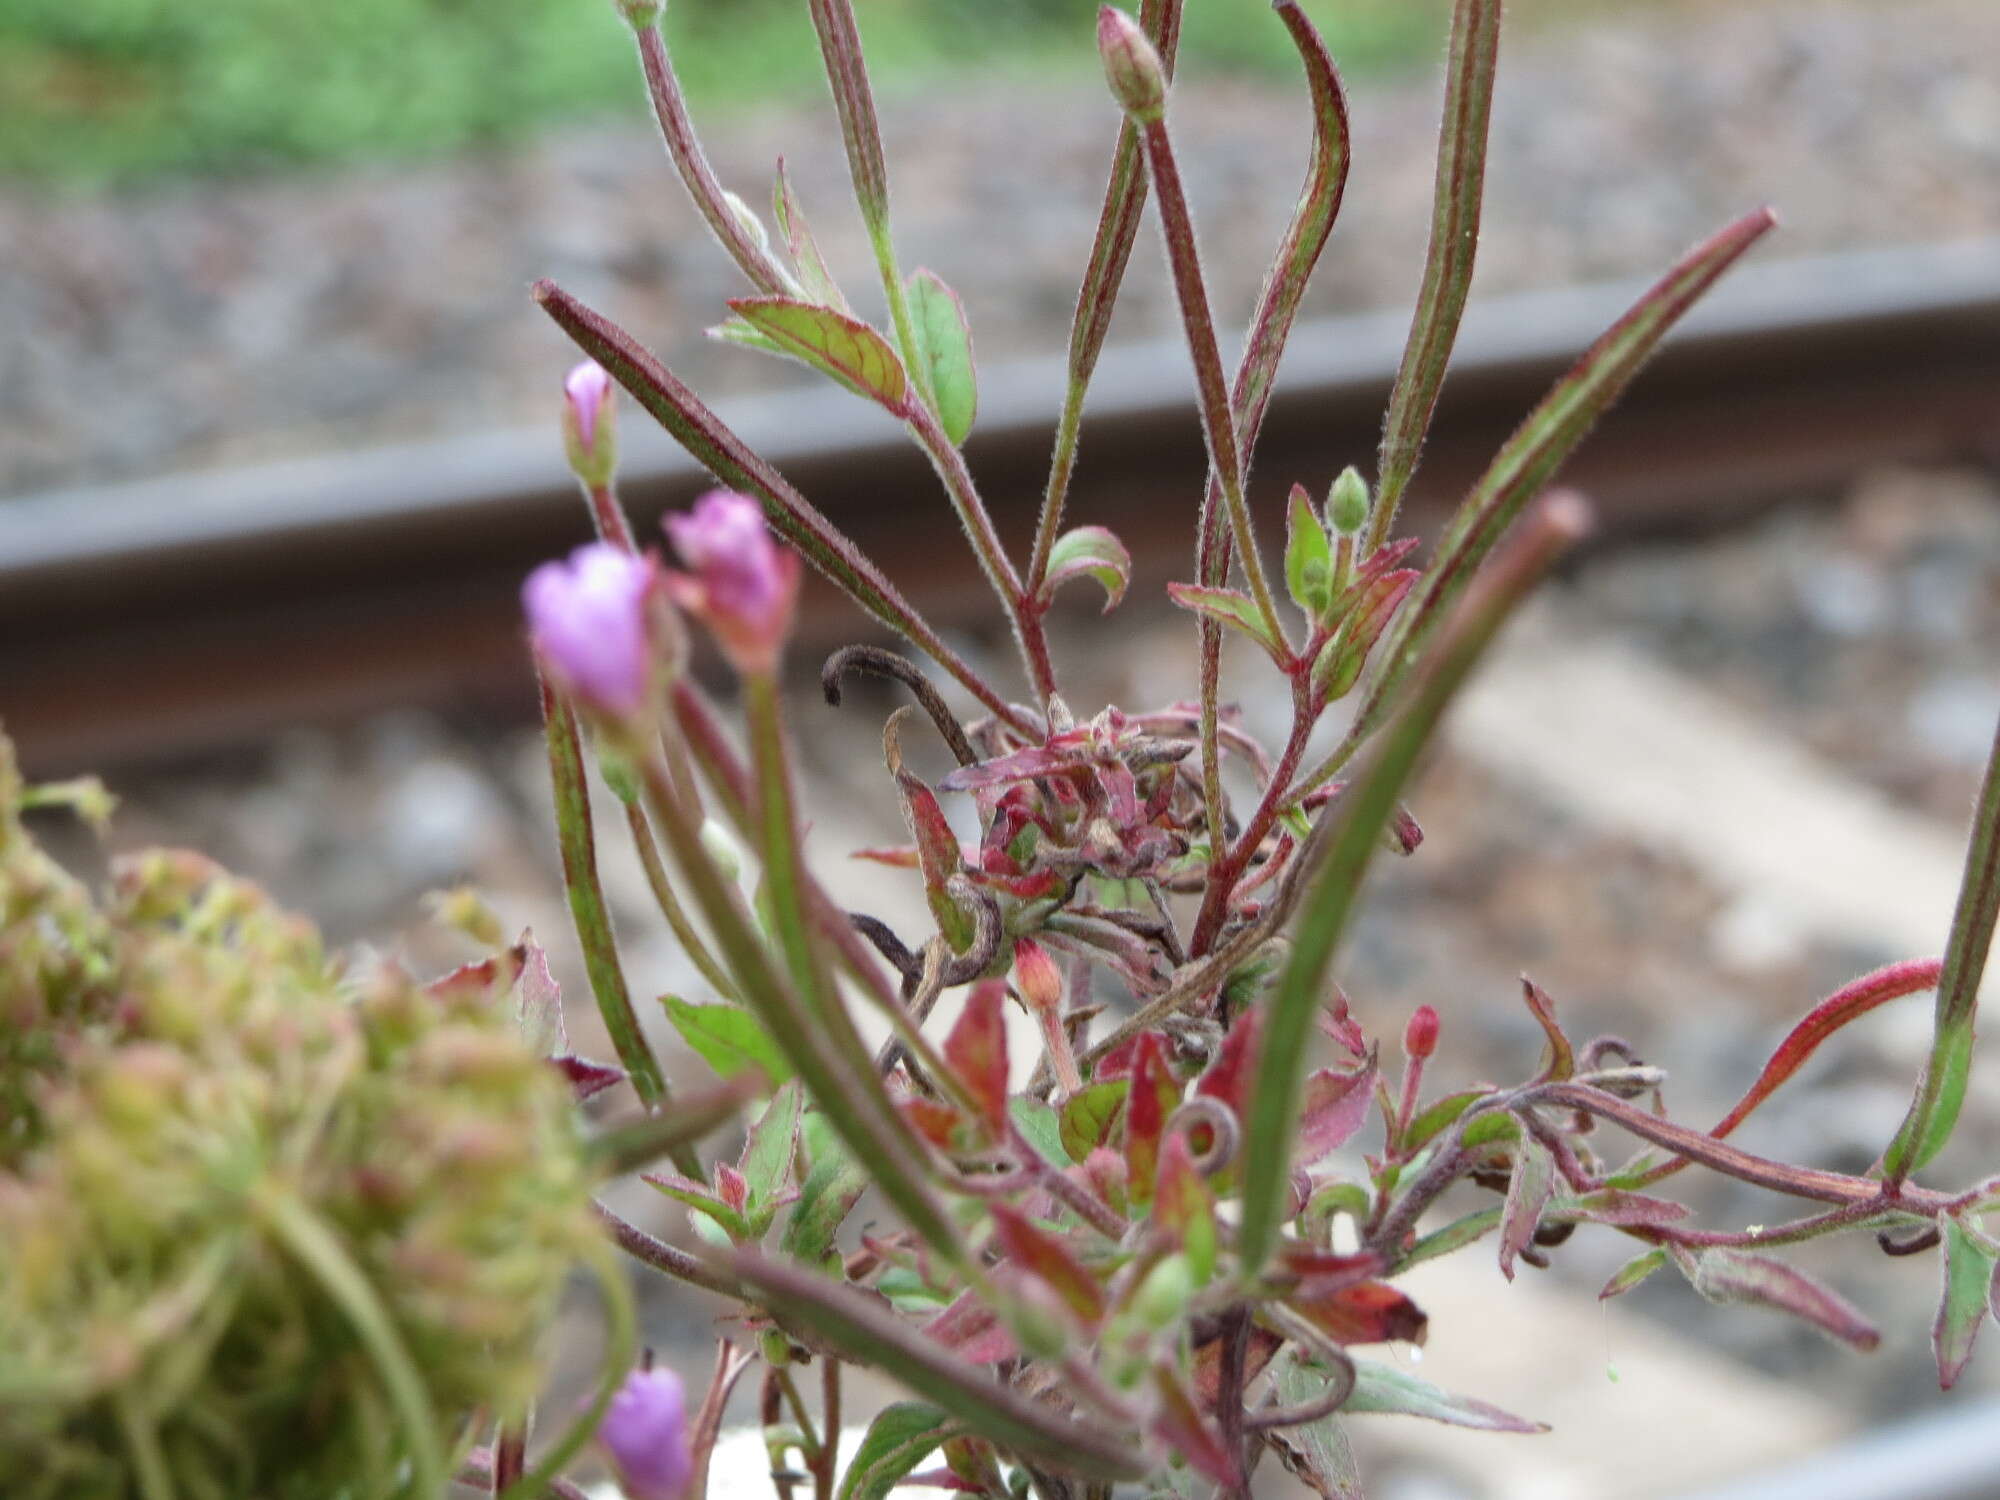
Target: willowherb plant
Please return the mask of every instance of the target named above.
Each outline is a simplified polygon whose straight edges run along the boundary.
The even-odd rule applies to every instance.
[[[1890,1254],[1941,1248],[1940,1380],[1958,1377],[1989,1305],[2000,1248],[1981,1226],[2000,1179],[1948,1191],[1915,1180],[1952,1134],[1966,1087],[1976,997],[2000,896],[2000,772],[1988,771],[1944,959],[1898,963],[1844,986],[1797,1023],[1738,1105],[1708,1130],[1672,1118],[1661,1074],[1614,1037],[1573,1042],[1544,991],[1522,984],[1547,1045],[1522,1083],[1427,1093],[1441,1019],[1423,1005],[1388,1052],[1334,980],[1336,955],[1371,858],[1422,838],[1402,799],[1440,716],[1510,613],[1589,520],[1583,501],[1546,485],[1680,316],[1774,221],[1760,209],[1691,250],[1576,362],[1493,459],[1424,560],[1396,523],[1441,386],[1473,270],[1500,0],[1457,0],[1426,272],[1370,483],[1355,466],[1288,497],[1282,571],[1268,569],[1245,482],[1282,349],[1339,207],[1349,162],[1345,102],[1332,58],[1296,3],[1274,6],[1304,65],[1315,133],[1306,179],[1231,373],[1222,361],[1167,118],[1181,0],[1099,12],[1096,41],[1122,121],[1074,320],[1050,481],[1025,565],[1004,547],[960,450],[976,418],[976,375],[964,310],[941,277],[897,264],[885,161],[849,0],[809,0],[888,317],[871,327],[835,280],[780,164],[771,234],[705,161],[648,0],[622,0],[669,153],[702,217],[749,282],[715,336],[804,362],[897,417],[932,462],[1019,648],[1030,699],[1020,703],[950,648],[870,560],[633,338],[550,282],[534,296],[589,357],[565,382],[563,436],[600,538],[530,578],[524,597],[539,669],[565,881],[589,977],[621,1068],[557,1058],[579,1092],[629,1083],[646,1113],[584,1147],[552,1135],[530,1158],[564,1182],[630,1169],[691,1211],[705,1249],[678,1249],[597,1205],[598,1228],[643,1263],[736,1305],[703,1400],[613,1340],[599,1437],[631,1500],[700,1496],[726,1398],[759,1360],[776,1493],[879,1498],[912,1474],[982,1496],[1243,1495],[1259,1463],[1277,1461],[1327,1497],[1359,1494],[1342,1416],[1387,1411],[1518,1433],[1536,1425],[1354,1351],[1425,1336],[1426,1315],[1395,1282],[1411,1266],[1491,1237],[1508,1277],[1591,1224],[1634,1244],[1606,1298],[1671,1265],[1708,1298],[1780,1308],[1862,1349],[1877,1339],[1862,1313],[1768,1251],[1846,1229],[1873,1233]],[[1091,378],[1149,199],[1162,233],[1194,372],[1208,473],[1188,486],[1193,571],[1169,593],[1196,621],[1187,697],[1075,715],[1043,628],[1057,588],[1087,574],[1118,604],[1131,570],[1118,537],[1063,521]],[[914,935],[838,906],[807,870],[779,678],[801,570],[781,538],[930,665],[866,644],[835,652],[822,673],[831,704],[854,673],[894,678],[915,698],[883,727],[887,771],[912,841],[880,857],[921,881],[933,930]],[[387,1302],[349,1365],[358,1411],[382,1411],[343,1494],[429,1494],[438,1450],[509,1500],[555,1489],[578,1424],[533,1469],[520,1384],[482,1390],[414,1333],[395,1256],[362,1261],[358,1286]],[[1935,1044],[1907,1117],[1873,1171],[1860,1177],[1757,1157],[1727,1137],[1834,1032],[1892,998],[1936,991]],[[700,1096],[672,1097],[631,1001],[596,871],[587,769],[593,758],[619,803],[664,916],[713,993],[667,1004],[673,1025],[722,1078]],[[121,1039],[110,1010],[75,1014],[91,908],[63,886],[10,896],[0,970],[31,1005],[0,1096],[55,1100],[80,1087],[73,1038]],[[50,1494],[266,1494],[231,1480],[182,1484],[143,1388],[51,1388],[40,1420],[117,1483]],[[723,487],[666,523],[674,564],[639,544],[615,497],[614,381],[666,427]],[[1659,1187],[1692,1166],[1800,1200],[1799,1218],[1740,1231],[1702,1227]],[[1286,742],[1260,746],[1223,702],[1222,643],[1231,630],[1253,641],[1291,693]],[[71,1146],[77,1111],[49,1107],[0,1146],[0,1226]],[[545,992],[527,944],[497,951],[477,980],[395,992],[407,1008]],[[686,667],[689,620],[713,637],[741,686],[743,749]],[[841,1455],[841,1371],[852,1363],[911,1389]],[[925,720],[958,764],[928,785],[901,752]],[[871,1188],[896,1211],[896,1228],[853,1231],[846,1222]],[[741,1152],[709,1158],[699,1144],[754,1103]],[[1332,753],[1308,765],[1311,735],[1337,702],[1351,715]],[[1440,1200],[1467,1182],[1499,1201],[1439,1223]],[[928,674],[934,667],[978,703],[983,718],[962,724]],[[1008,1005],[1031,1018],[1039,1056],[1010,1056]],[[980,836],[962,845],[943,798],[970,797]],[[757,859],[756,899],[746,895],[728,833]],[[939,1036],[927,1018],[956,989],[959,1018]],[[885,1021],[890,1040],[869,1050],[856,1011]],[[308,1282],[341,1280],[292,1245]],[[25,1282],[9,1260],[0,1320]],[[1230,756],[1256,793],[1231,798]],[[1335,1062],[1309,1069],[1315,1035]],[[1606,1125],[1640,1143],[1623,1158]]]

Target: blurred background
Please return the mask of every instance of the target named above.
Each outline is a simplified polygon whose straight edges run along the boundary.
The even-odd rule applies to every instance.
[[[542,765],[511,596],[527,566],[584,538],[554,432],[558,383],[573,355],[525,292],[548,275],[621,321],[781,461],[974,656],[1010,671],[940,498],[882,420],[790,366],[703,337],[739,287],[684,200],[651,126],[629,39],[608,0],[8,0],[0,22],[0,712],[35,774],[101,768],[126,800],[113,844],[195,843],[263,880],[341,937],[444,963],[457,955],[418,919],[422,893],[466,879],[567,954]],[[1430,839],[1380,876],[1342,980],[1385,1034],[1422,1000],[1445,1013],[1442,1086],[1531,1069],[1537,1044],[1514,979],[1528,969],[1584,1034],[1614,1029],[1671,1070],[1678,1113],[1719,1115],[1793,1018],[1847,976],[1942,945],[1969,806],[2000,704],[2000,9],[1989,0],[1516,0],[1503,46],[1475,305],[1415,501],[1428,528],[1556,372],[1688,243],[1763,201],[1783,224],[1591,442],[1571,475],[1602,501],[1603,538],[1550,592],[1464,706],[1415,806]],[[2000,1492],[2000,1346],[1940,1401],[1928,1346],[1936,1263],[1883,1259],[1867,1241],[1806,1257],[1883,1324],[1883,1347],[1860,1357],[1755,1311],[1713,1309],[1662,1283],[1601,1310],[1594,1296],[1623,1242],[1584,1235],[1508,1292],[1477,1250],[1412,1283],[1434,1318],[1423,1374],[1557,1425],[1549,1438],[1495,1438],[1370,1417],[1352,1424],[1379,1500],[1786,1495],[1940,1499]],[[965,297],[982,365],[982,416],[969,454],[1010,540],[1028,535],[1061,381],[1057,367],[1118,121],[1097,75],[1087,0],[855,0],[882,106],[903,264],[933,266]],[[1271,528],[1284,487],[1368,458],[1424,256],[1447,5],[1443,0],[1305,0],[1346,74],[1355,141],[1347,200],[1296,337],[1258,475]],[[1078,710],[1182,697],[1192,633],[1159,588],[1184,570],[1200,443],[1154,226],[1147,225],[1090,411],[1072,515],[1119,528],[1141,561],[1130,603],[1106,624],[1080,594],[1057,622]],[[1310,139],[1297,62],[1264,0],[1190,0],[1173,120],[1221,320],[1242,322],[1296,193]],[[863,312],[874,280],[804,7],[798,0],[673,0],[666,30],[722,180],[761,206],[780,154]],[[1752,1148],[1863,1171],[1896,1124],[1928,1032],[1921,999],[1838,1042],[1744,1134]],[[837,856],[898,837],[871,711],[828,712],[802,684],[795,712],[816,793],[815,858],[856,903],[914,925],[919,894]],[[610,831],[603,841],[637,986],[678,993],[695,984]],[[627,406],[628,495],[647,517],[701,486]],[[713,1307],[648,1286],[649,1336],[699,1370]],[[2000,1161],[2000,1088],[1992,1064],[1944,1176],[1972,1178]],[[853,615],[818,591],[797,657],[854,637]],[[1279,688],[1246,659],[1234,677],[1253,726],[1283,712]],[[1734,1227],[1781,1216],[1756,1194],[1715,1191],[1700,1206]],[[84,868],[103,852],[55,825],[48,833]]]

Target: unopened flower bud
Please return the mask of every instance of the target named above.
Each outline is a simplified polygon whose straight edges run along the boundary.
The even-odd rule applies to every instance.
[[[665,0],[614,0],[615,5],[627,22],[636,29],[656,25],[665,9]]]
[[[615,387],[608,372],[592,359],[577,364],[564,380],[563,436],[569,465],[581,483],[593,489],[608,485],[614,472],[616,457],[615,424]]]
[[[649,618],[652,592],[659,572],[651,555],[631,555],[603,542],[579,547],[567,560],[547,562],[530,574],[522,593],[534,648],[545,666],[580,703],[612,717],[631,718],[646,706],[654,666]]]
[[[1406,1054],[1413,1059],[1428,1059],[1435,1052],[1439,1036],[1440,1022],[1437,1010],[1425,1003],[1415,1011],[1407,1024],[1403,1043]]]
[[[668,585],[676,601],[707,624],[737,670],[746,674],[771,672],[789,630],[799,583],[799,565],[796,555],[778,546],[755,499],[725,489],[704,494],[689,513],[665,517],[664,527],[688,572],[668,574]]]
[[[610,1457],[625,1495],[631,1500],[682,1500],[692,1472],[682,1381],[665,1367],[649,1366],[633,1370],[614,1397],[599,1428],[598,1437]]]
[[[1360,530],[1367,520],[1371,504],[1368,485],[1355,467],[1349,464],[1336,478],[1329,494],[1327,505],[1327,519],[1335,530],[1345,535],[1352,535]]]
[[[1098,12],[1098,47],[1110,90],[1122,109],[1137,123],[1144,124],[1158,120],[1164,112],[1167,85],[1164,68],[1156,49],[1137,23],[1128,14],[1106,4]]]
[[[1000,1294],[998,1311],[1023,1352],[1031,1358],[1054,1359],[1069,1351],[1077,1342],[1079,1330],[1065,1303],[1042,1282],[1026,1277],[1013,1278]]]
[[[1192,1266],[1186,1254],[1177,1253],[1167,1256],[1150,1270],[1134,1292],[1131,1304],[1132,1313],[1149,1329],[1156,1332],[1167,1327],[1185,1315],[1195,1290],[1195,1279]]]
[[[1046,949],[1032,939],[1022,938],[1016,942],[1014,950],[1014,974],[1015,982],[1024,1003],[1031,1012],[1043,1014],[1055,1011],[1061,1005],[1063,988],[1062,976],[1053,958]]]

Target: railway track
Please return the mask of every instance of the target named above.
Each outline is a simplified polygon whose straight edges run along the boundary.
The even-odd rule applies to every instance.
[[[516,587],[530,565],[578,541],[585,524],[552,426],[0,502],[0,714],[35,772],[217,747],[283,724],[411,703],[531,712],[518,635]],[[1724,523],[1775,501],[1823,491],[1861,466],[1889,461],[2000,460],[2000,240],[1751,265],[1738,271],[1684,324],[1565,474],[1599,501],[1607,538]],[[925,461],[890,421],[844,393],[814,389],[727,403],[722,414],[881,562],[923,612],[943,626],[974,624],[984,596]],[[1100,365],[1070,512],[1112,525],[1133,546],[1139,598],[1182,570],[1202,451],[1184,350],[1172,344],[1113,348]],[[1472,306],[1411,507],[1413,525],[1431,527],[1542,391],[1638,290],[1623,283],[1511,296]],[[1339,463],[1370,455],[1408,321],[1402,311],[1320,321],[1297,329],[1259,449],[1256,491],[1265,512],[1295,477],[1320,487]],[[1052,437],[1061,363],[1049,359],[984,372],[981,421],[967,452],[1004,534],[1018,545],[1031,528]],[[705,476],[648,423],[626,423],[624,494],[641,521],[691,496]],[[816,587],[803,628],[813,644],[851,636],[855,617],[828,587]]]

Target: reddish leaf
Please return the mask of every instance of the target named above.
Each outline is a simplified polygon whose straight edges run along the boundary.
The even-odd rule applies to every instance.
[[[1524,1130],[1518,1145],[1502,1216],[1498,1260],[1504,1277],[1513,1280],[1515,1259],[1531,1245],[1542,1215],[1555,1191],[1556,1169],[1552,1152]]]
[[[1879,1345],[1880,1333],[1867,1318],[1833,1290],[1795,1268],[1774,1259],[1726,1248],[1709,1248],[1691,1252],[1675,1248],[1674,1259],[1701,1295],[1712,1302],[1760,1305],[1797,1316],[1844,1343],[1866,1352]]]
[[[1426,1335],[1428,1317],[1400,1290],[1385,1282],[1365,1281],[1321,1297],[1288,1299],[1293,1308],[1336,1342],[1344,1345],[1400,1341],[1422,1345]]]
[[[941,1101],[920,1095],[903,1095],[895,1098],[896,1108],[919,1135],[940,1149],[949,1150],[957,1146],[959,1128],[966,1118],[956,1108]]]
[[[713,1168],[718,1196],[731,1207],[740,1212],[746,1210],[748,1199],[747,1182],[742,1173],[729,1164],[719,1163]]]
[[[1366,1121],[1374,1097],[1377,1071],[1373,1062],[1348,1073],[1323,1068],[1308,1076],[1303,1086],[1303,1114],[1298,1128],[1296,1160],[1306,1164],[1316,1162],[1351,1139]]]
[[[1797,1024],[1778,1047],[1752,1086],[1710,1134],[1717,1139],[1727,1136],[1774,1091],[1790,1078],[1823,1042],[1853,1020],[1894,999],[1936,988],[1941,968],[1940,960],[1926,959],[1891,964],[1852,981],[1820,1003]]]
[[[560,1054],[547,1059],[567,1079],[577,1100],[584,1101],[623,1081],[627,1076],[622,1069],[569,1054]]]
[[[1231,1491],[1241,1483],[1235,1460],[1209,1423],[1204,1419],[1176,1373],[1167,1366],[1155,1366],[1154,1375],[1159,1402],[1152,1426],[1154,1433],[1185,1458],[1191,1466],[1207,1478]]]
[[[1950,1389],[1957,1382],[1971,1358],[1976,1337],[1996,1306],[1996,1288],[2000,1288],[2000,1246],[1958,1215],[1945,1215],[1940,1218],[1943,1288],[1931,1336],[1942,1389]]]
[[[1223,1336],[1218,1334],[1197,1345],[1193,1354],[1192,1392],[1201,1410],[1212,1412],[1216,1410],[1220,1395]],[[1283,1346],[1283,1338],[1259,1326],[1252,1325],[1248,1338],[1245,1363],[1245,1382],[1257,1380]]]
[[[1125,1112],[1126,1128],[1126,1156],[1129,1190],[1136,1202],[1149,1200],[1157,1172],[1159,1147],[1166,1122],[1180,1101],[1180,1086],[1171,1073],[1162,1039],[1158,1033],[1147,1032],[1140,1035],[1133,1068],[1132,1085]]]
[[[1531,980],[1523,975],[1522,986],[1524,999],[1533,1016],[1546,1035],[1549,1049],[1537,1082],[1562,1081],[1573,1077],[1575,1060],[1572,1046],[1557,1020],[1554,1003],[1550,996]]]
[[[1682,1203],[1618,1189],[1601,1189],[1570,1200],[1562,1206],[1558,1217],[1620,1227],[1657,1227],[1672,1224],[1688,1217],[1690,1210]]]
[[[929,905],[940,929],[959,952],[973,939],[974,922],[947,889],[947,882],[963,870],[962,849],[931,789],[914,775],[897,769],[895,774],[906,822],[916,842],[916,851]]]
[[[1005,983],[997,979],[978,982],[969,992],[962,1013],[945,1042],[943,1052],[947,1063],[982,1109],[989,1125],[1004,1137],[1007,1128],[1008,1056],[1003,1010]]]
[[[924,1327],[923,1332],[968,1362],[979,1365],[992,1364],[1018,1357],[1019,1350],[1012,1334],[993,1311],[974,1291],[964,1292]]]
[[[1033,1274],[1053,1289],[1087,1326],[1094,1328],[1102,1317],[1105,1305],[1102,1287],[1059,1240],[1037,1227],[1024,1215],[1004,1203],[995,1203],[990,1207],[998,1241],[1007,1258],[1023,1270]]]
[[[1240,1117],[1263,1022],[1263,1011],[1253,1008],[1242,1013],[1227,1032],[1215,1061],[1200,1077],[1195,1088],[1197,1096],[1217,1099]]]
[[[1385,1268],[1383,1257],[1371,1250],[1345,1254],[1318,1250],[1291,1241],[1281,1249],[1280,1258],[1287,1271],[1299,1279],[1292,1295],[1310,1300],[1326,1297],[1380,1274]]]
[[[1154,1222],[1168,1233],[1185,1250],[1198,1283],[1205,1283],[1214,1269],[1217,1241],[1214,1208],[1206,1185],[1194,1165],[1186,1132],[1176,1131],[1167,1136],[1159,1154],[1152,1215]]]
[[[514,951],[521,954],[517,1015],[523,1036],[536,1054],[551,1057],[569,1052],[561,991],[550,970],[546,952],[535,940],[531,930],[524,930]]]
[[[521,977],[527,961],[527,951],[524,945],[518,944],[484,959],[462,965],[430,982],[425,988],[427,994],[441,999],[490,998],[507,993]]]

